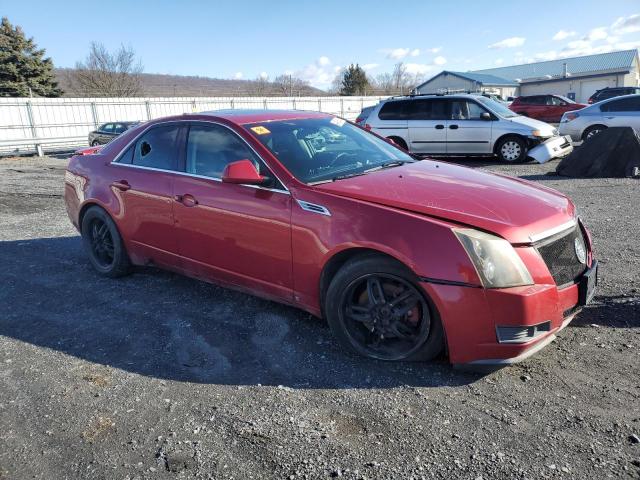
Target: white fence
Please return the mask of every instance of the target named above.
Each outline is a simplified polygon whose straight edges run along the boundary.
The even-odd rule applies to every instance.
[[[0,98],[0,154],[16,154],[69,149],[87,145],[87,134],[102,124],[114,121],[144,121],[165,116],[220,109],[292,109],[321,111],[354,120],[363,107],[377,104],[382,97],[177,97],[173,98]]]

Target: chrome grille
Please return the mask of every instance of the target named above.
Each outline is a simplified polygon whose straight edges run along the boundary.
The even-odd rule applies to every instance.
[[[576,249],[575,245],[576,241],[580,243],[586,248],[584,238],[579,226],[576,226],[567,232],[543,241],[536,247],[546,264],[555,282],[559,287],[575,281],[578,277],[582,275],[586,269],[586,265],[580,262],[576,253]]]

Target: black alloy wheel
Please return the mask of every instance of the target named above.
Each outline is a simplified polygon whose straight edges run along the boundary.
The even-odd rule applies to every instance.
[[[326,295],[325,314],[333,332],[343,346],[364,356],[387,361],[416,360],[429,360],[441,352],[443,345],[443,331],[437,312],[423,291],[419,288],[414,274],[403,265],[390,258],[373,254],[353,259],[345,264],[332,280]]]

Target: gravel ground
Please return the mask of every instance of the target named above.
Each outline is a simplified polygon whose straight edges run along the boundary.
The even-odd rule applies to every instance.
[[[598,296],[551,345],[527,362],[486,375],[454,371],[443,358],[430,364],[389,364],[354,357],[339,350],[325,324],[297,310],[161,271],[146,268],[120,280],[103,279],[92,271],[65,213],[62,190],[65,161],[60,158],[0,159],[0,479],[43,479],[322,478],[373,479],[440,478],[445,479],[640,478],[640,221],[640,182],[626,179],[569,180],[546,174],[557,164],[506,166],[476,160],[466,164],[530,179],[570,194],[593,233],[601,270]]]

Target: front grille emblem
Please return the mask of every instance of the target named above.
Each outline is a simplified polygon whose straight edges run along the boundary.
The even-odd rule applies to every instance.
[[[576,237],[574,241],[574,247],[576,255],[581,264],[586,264],[586,249],[584,243],[581,238],[577,237]]]

